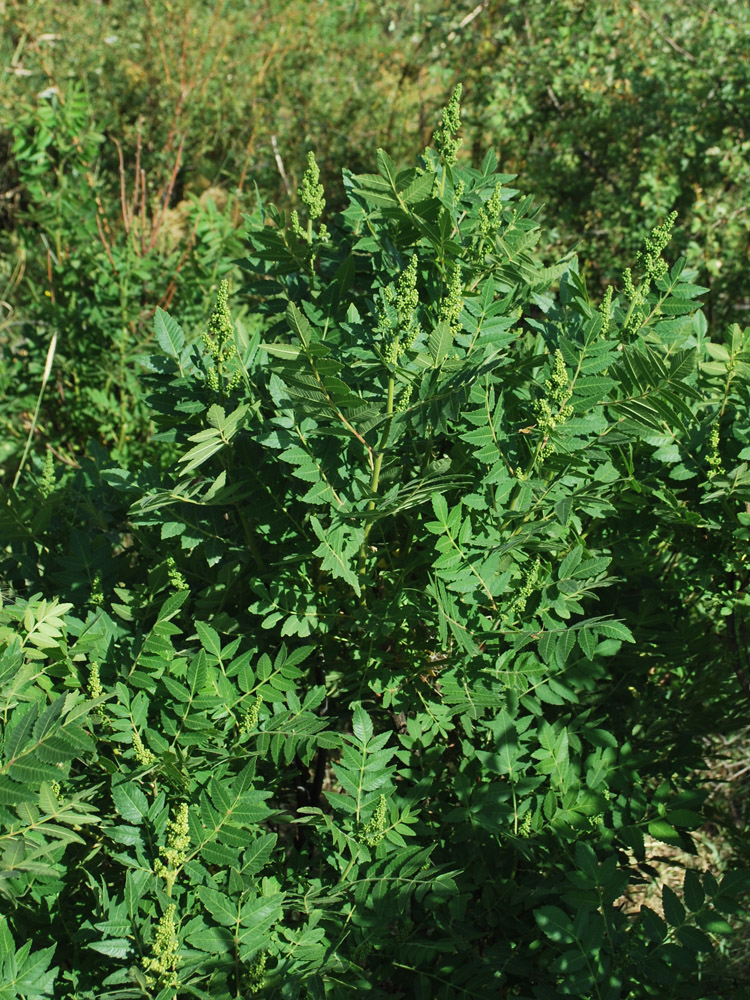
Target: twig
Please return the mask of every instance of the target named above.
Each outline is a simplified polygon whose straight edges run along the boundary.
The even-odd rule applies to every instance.
[[[292,198],[292,192],[290,184],[284,168],[284,165],[279,150],[277,136],[274,134],[271,135],[271,143],[276,163],[282,180],[288,196]]]
[[[112,253],[103,228],[100,215],[97,211],[95,218],[99,236],[112,268],[113,276],[117,278],[118,270],[115,264]]]
[[[113,141],[117,147],[119,166],[120,190],[121,209],[125,233],[129,234],[132,222],[132,218],[128,210],[126,195],[126,187],[124,161],[122,148],[118,140],[113,137]]]
[[[48,350],[42,380],[42,382],[24,451],[11,487],[15,490],[28,455],[32,439],[36,429],[42,400],[51,370],[56,348],[57,338],[57,332],[55,331],[52,336]]]
[[[750,678],[747,671],[745,662],[748,648],[748,638],[745,623],[738,617],[736,609],[730,615],[728,621],[728,636],[735,663],[735,673],[742,689],[746,696],[750,699]]]
[[[468,25],[480,15],[489,6],[489,0],[482,0],[482,2],[461,20],[457,26],[447,36],[447,41],[453,41],[457,36],[458,32]]]
[[[615,192],[619,192],[619,187],[604,168],[580,145],[575,144],[573,148],[578,155],[604,180],[612,186]],[[551,102],[558,113],[561,119],[565,119],[567,116],[564,108],[552,86],[548,84],[546,90]]]
[[[176,156],[174,167],[169,181],[161,200],[161,206],[159,214],[152,226],[151,237],[148,246],[149,252],[153,250],[156,244],[158,237],[164,218],[164,216],[172,194],[181,163],[182,156],[185,140],[184,133],[180,140]]]
[[[683,55],[692,62],[695,62],[695,56],[681,46],[674,40],[661,31],[653,19],[635,0],[631,0],[631,6],[634,12],[638,14],[646,20],[651,26],[655,32],[660,37],[675,51]]]

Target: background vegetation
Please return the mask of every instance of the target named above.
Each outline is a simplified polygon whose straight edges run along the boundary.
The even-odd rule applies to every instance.
[[[745,997],[748,973],[738,905],[747,883],[746,749],[750,379],[747,282],[750,7],[746,2],[420,2],[5,2],[0,5],[0,464],[2,468],[0,659],[5,752],[0,778],[1,875],[9,914],[0,931],[3,996],[408,996]],[[653,900],[665,854],[680,872]],[[444,106],[461,80],[461,124]]]

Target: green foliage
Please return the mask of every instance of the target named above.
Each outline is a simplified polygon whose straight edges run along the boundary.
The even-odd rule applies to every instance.
[[[347,204],[338,180],[340,163],[364,172],[372,145],[386,145],[399,161],[415,155],[430,140],[447,161],[479,163],[485,146],[495,147],[505,170],[523,174],[525,189],[543,201],[541,239],[558,254],[575,244],[593,296],[635,259],[641,233],[678,211],[675,244],[707,291],[704,302],[711,327],[744,319],[747,185],[746,110],[749,11],[746,0],[705,12],[672,0],[602,5],[534,0],[428,0],[419,4],[335,3],[182,0],[181,4],[109,2],[19,4],[13,0],[0,9],[0,52],[5,71],[0,132],[0,465],[16,468],[28,435],[43,368],[42,349],[57,333],[58,358],[32,438],[37,455],[50,443],[61,461],[75,464],[92,436],[128,465],[149,457],[151,424],[136,381],[141,356],[150,351],[154,310],[173,307],[193,341],[207,319],[207,291],[232,274],[230,261],[239,256],[238,221],[255,206],[253,188],[304,217],[290,228],[310,242],[321,185],[334,212]],[[500,193],[483,207],[481,225],[490,232],[500,207]],[[462,121],[452,96],[458,76],[464,81]],[[396,405],[407,406],[409,386]]]
[[[713,952],[750,885],[748,871],[686,873],[680,894],[665,886],[662,916],[644,907],[633,921],[621,909],[622,896],[652,877],[644,836],[691,851],[705,795],[689,775],[701,762],[700,735],[742,723],[747,681],[750,330],[730,329],[726,345],[709,341],[693,269],[666,261],[669,226],[651,232],[620,290],[594,307],[573,254],[545,267],[535,210],[488,153],[478,169],[453,160],[458,97],[443,115],[444,139],[405,170],[379,149],[374,173],[344,172],[345,207],[337,214],[309,159],[307,230],[270,205],[249,222],[242,291],[262,316],[264,333],[238,337],[222,284],[204,339],[191,339],[163,309],[154,313],[155,350],[141,379],[155,433],[153,461],[126,464],[96,445],[77,471],[46,470],[42,481],[0,494],[3,582],[17,595],[1,608],[0,886],[8,902],[1,947],[31,941],[10,969],[12,996],[270,998],[370,996],[588,998],[731,996],[733,988]]]
[[[38,346],[57,333],[54,389],[48,391],[41,417],[46,437],[72,460],[92,435],[115,450],[123,462],[142,450],[150,425],[138,390],[137,361],[150,337],[154,310],[176,297],[192,321],[202,318],[203,302],[199,286],[228,271],[223,257],[240,249],[211,197],[184,201],[175,209],[168,207],[181,154],[178,150],[174,172],[159,202],[150,191],[138,150],[132,181],[129,168],[120,160],[121,199],[110,204],[100,169],[104,138],[94,127],[90,97],[76,84],[64,92],[49,87],[15,115],[12,127],[12,153],[25,201],[17,213],[11,248],[25,264],[22,287],[26,302],[21,318],[12,324],[6,347],[11,366],[3,389],[4,459],[15,458],[26,438],[19,430],[19,414],[33,406],[44,366],[37,357]]]
[[[704,8],[679,2],[587,3],[572,0],[551,6],[543,0],[490,2],[451,42],[449,60],[465,82],[465,101],[477,143],[493,143],[505,168],[522,172],[527,189],[545,202],[544,218],[555,246],[566,248],[576,242],[587,275],[601,286],[632,261],[643,224],[654,225],[677,209],[676,243],[708,290],[705,306],[711,324],[743,319],[747,305],[744,265],[748,176],[746,102],[750,6],[744,1]]]

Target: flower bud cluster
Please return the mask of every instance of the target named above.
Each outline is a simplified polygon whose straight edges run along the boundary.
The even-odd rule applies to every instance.
[[[645,321],[645,315],[639,308],[645,303],[653,281],[658,281],[667,274],[668,266],[660,255],[669,242],[678,213],[672,211],[663,224],[652,229],[651,233],[644,241],[644,249],[636,254],[636,261],[642,271],[642,279],[637,289],[635,288],[630,268],[626,268],[623,274],[623,288],[630,303],[628,320],[622,331],[626,337],[635,333]]]
[[[706,458],[709,468],[707,472],[707,478],[710,480],[724,472],[722,461],[719,449],[720,435],[718,424],[714,424],[711,429],[709,437],[709,451]]]
[[[247,735],[257,727],[259,718],[259,714],[262,703],[262,696],[259,691],[251,708],[242,714],[239,727],[242,735]]]
[[[455,87],[447,106],[443,109],[441,121],[434,135],[435,146],[444,164],[451,167],[455,162],[462,140],[456,137],[461,125],[460,114],[460,100],[463,86],[459,83]]]
[[[483,240],[490,237],[494,236],[497,231],[502,215],[502,185],[498,181],[492,194],[485,204],[479,210],[478,222],[479,234]]]
[[[460,267],[457,262],[453,268],[448,283],[447,292],[440,304],[439,319],[448,322],[454,334],[460,330],[459,316],[463,307],[463,286]]]
[[[409,406],[413,392],[413,384],[410,383],[406,386],[397,403],[395,409],[396,413],[404,413]]]
[[[45,457],[45,462],[39,484],[39,490],[43,498],[46,499],[53,493],[56,485],[56,475],[54,465],[54,457],[51,448],[48,448]]]
[[[613,293],[613,286],[609,285],[606,289],[601,303],[599,309],[602,319],[601,335],[604,337],[608,334],[611,320],[611,308]]]
[[[369,822],[365,826],[362,832],[362,840],[369,846],[374,847],[383,839],[387,825],[387,804],[385,795],[381,794],[374,812]]]
[[[513,604],[514,610],[521,615],[525,611],[528,599],[532,594],[536,588],[541,563],[538,555],[527,572],[523,583]]]
[[[176,988],[180,982],[177,972],[179,961],[179,941],[176,929],[176,908],[174,904],[169,904],[164,912],[157,925],[151,948],[151,956],[144,959],[144,968],[148,985],[157,986],[161,989],[168,988]]]
[[[309,151],[307,159],[307,168],[303,176],[302,183],[298,191],[298,195],[302,203],[306,206],[310,220],[316,220],[322,215],[326,204],[323,185],[319,183],[320,171],[312,151]]]
[[[396,365],[400,356],[406,351],[412,348],[421,328],[417,318],[417,310],[419,303],[419,294],[417,288],[418,257],[414,254],[398,279],[395,286],[391,283],[382,289],[377,308],[379,328],[388,339],[383,358],[387,364]]]
[[[174,557],[170,555],[166,561],[166,567],[170,586],[178,591],[189,589],[189,584],[184,576],[177,566]]]
[[[152,766],[156,761],[156,756],[145,746],[139,733],[136,731],[133,732],[132,742],[134,753],[136,760],[141,766]]]
[[[263,989],[265,983],[266,975],[267,952],[263,951],[256,957],[252,963],[245,966],[241,976],[241,983],[243,990],[250,994],[254,995],[260,993]]]
[[[175,881],[180,870],[187,860],[190,840],[188,817],[188,807],[187,803],[180,803],[173,817],[167,825],[166,845],[161,847],[159,852],[164,860],[157,859],[154,864],[154,873],[165,880],[168,895],[170,895]]]
[[[677,212],[673,211],[666,219],[662,225],[654,228],[649,236],[644,241],[644,249],[636,255],[637,264],[642,265],[645,281],[658,280],[666,275],[668,268],[667,263],[661,258],[661,254],[670,241],[673,227],[677,217]]]
[[[223,372],[225,365],[236,355],[236,346],[234,342],[234,332],[228,302],[228,281],[222,279],[220,283],[215,306],[208,323],[208,329],[203,335],[203,341],[212,362],[206,373],[206,384],[211,391],[218,392],[232,391],[237,385],[241,377],[239,370],[235,371],[225,388],[223,384]]]
[[[536,412],[538,428],[544,436],[545,442],[538,456],[542,460],[554,452],[554,445],[547,440],[555,428],[565,423],[573,415],[573,407],[565,404],[570,397],[569,378],[562,353],[558,348],[554,355],[551,375],[549,379],[545,380],[544,386],[546,395],[534,401],[533,405]]]

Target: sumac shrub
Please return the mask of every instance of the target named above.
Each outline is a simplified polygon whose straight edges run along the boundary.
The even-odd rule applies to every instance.
[[[265,334],[237,340],[223,284],[202,343],[190,343],[175,317],[156,312],[154,354],[143,380],[161,448],[179,457],[170,473],[156,466],[122,469],[97,450],[76,474],[59,475],[50,464],[39,482],[2,497],[3,578],[18,594],[1,611],[4,754],[0,775],[5,923],[0,934],[8,996],[284,998],[344,996],[590,998],[729,996],[734,988],[713,955],[748,874],[686,870],[682,892],[663,888],[663,915],[643,906],[636,920],[625,915],[622,896],[653,877],[644,838],[692,851],[705,795],[689,775],[701,759],[700,734],[739,724],[747,697],[748,391],[750,332],[734,328],[724,343],[709,341],[691,271],[665,260],[672,218],[647,237],[633,267],[598,307],[590,302],[573,255],[545,268],[534,251],[541,236],[530,200],[520,197],[489,152],[479,169],[456,166],[460,110],[456,91],[429,150],[404,171],[379,150],[374,174],[343,174],[348,207],[329,219],[314,157],[301,185],[302,218],[267,209],[249,228],[244,291],[263,318]]]

